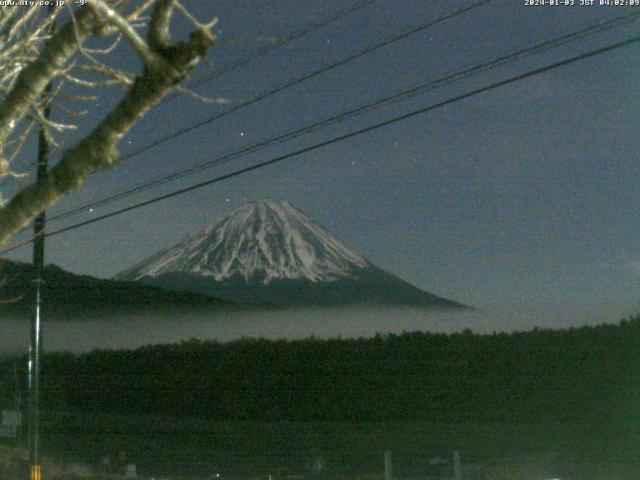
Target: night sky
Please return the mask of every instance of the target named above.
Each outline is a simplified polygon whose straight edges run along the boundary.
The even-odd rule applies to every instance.
[[[615,321],[635,311],[640,300],[640,221],[639,154],[640,99],[638,83],[640,45],[635,44],[497,89],[408,120],[221,183],[55,237],[47,241],[47,261],[77,273],[108,277],[248,202],[264,198],[289,201],[375,263],[426,290],[480,308],[510,309],[539,318],[552,311],[567,316],[557,326],[598,321]],[[174,171],[189,167],[332,114],[361,105],[397,91],[475,65],[611,18],[639,11],[640,7],[526,6],[524,0],[498,0],[388,46],[150,150],[109,171],[93,175],[83,189],[54,206],[51,215]],[[175,98],[148,115],[122,143],[124,153],[232,106],[430,19],[475,3],[468,0],[377,0],[368,6],[195,89],[200,94],[228,99],[231,105],[209,105],[187,97]],[[49,224],[55,229],[342,134],[560,60],[639,34],[636,22],[461,81],[303,137],[63,221]],[[185,2],[199,18],[218,17],[219,44],[191,78],[195,82],[215,70],[263,49],[269,40],[286,37],[354,3],[350,0],[223,0],[193,0]],[[104,113],[117,97],[117,91],[107,91],[96,108]],[[117,62],[132,69],[140,66],[124,52]],[[26,247],[10,258],[29,259],[31,250]],[[93,115],[84,120],[78,136],[99,117]],[[26,149],[21,165],[33,162],[33,150]]]

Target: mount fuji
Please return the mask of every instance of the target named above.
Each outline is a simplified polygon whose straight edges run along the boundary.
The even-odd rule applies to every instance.
[[[408,305],[447,308],[465,308],[460,304],[426,292],[376,266],[353,249],[347,246],[289,203],[264,200],[247,204],[220,221],[191,235],[174,245],[151,256],[117,275],[118,280],[136,281],[173,290],[183,290],[210,295],[237,303],[270,305],[278,307],[365,304]]]

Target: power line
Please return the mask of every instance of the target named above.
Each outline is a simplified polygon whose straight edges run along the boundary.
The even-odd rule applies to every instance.
[[[376,0],[360,0],[351,6],[341,9],[317,23],[309,25],[307,28],[293,33],[277,41],[253,55],[240,59],[213,72],[206,77],[194,83],[188,88],[196,88],[208,82],[240,67],[248,64],[263,57],[279,48],[342,18],[347,16],[373,4]],[[165,104],[181,96],[176,93],[163,100]],[[139,153],[133,152],[122,159],[127,159],[137,155]]]
[[[310,25],[308,28],[293,33],[281,39],[261,50],[255,54],[238,60],[213,72],[206,77],[194,83],[190,88],[195,88],[238,68],[263,57],[284,45],[296,40],[310,33],[373,4],[377,0],[361,0],[353,5],[339,10],[334,14],[325,18],[318,23]],[[177,96],[172,97],[177,99]]]
[[[159,145],[167,142],[215,121],[276,94],[334,69],[377,50],[392,44],[414,34],[448,20],[464,14],[495,0],[482,0],[472,5],[466,7],[411,28],[402,33],[365,48],[323,67],[260,94],[242,103],[224,111],[211,116],[206,119],[176,131],[124,155],[119,160],[123,161],[134,157]]]
[[[45,238],[57,235],[122,214],[146,206],[208,186],[237,176],[251,172],[315,150],[397,123],[480,94],[497,89],[502,87],[573,63],[640,42],[640,35],[630,39],[600,48],[521,74],[500,81],[416,110],[319,143],[278,156],[266,161],[205,181],[142,202],[81,222],[45,234]],[[1,251],[0,254],[6,254],[22,245],[10,247]]]
[[[469,77],[504,65],[521,59],[531,55],[542,53],[561,46],[573,41],[623,25],[636,20],[640,17],[640,12],[635,12],[587,27],[575,32],[569,33],[497,58],[481,64],[452,73],[436,80],[421,83],[408,89],[404,89],[398,92],[362,106],[311,123],[273,138],[248,146],[238,151],[228,153],[214,159],[186,169],[179,170],[154,180],[143,183],[137,186],[102,198],[92,202],[63,212],[50,218],[50,221],[71,217],[92,208],[96,208],[147,190],[185,177],[208,168],[228,162],[271,146],[279,144],[344,121],[355,116],[398,102]]]

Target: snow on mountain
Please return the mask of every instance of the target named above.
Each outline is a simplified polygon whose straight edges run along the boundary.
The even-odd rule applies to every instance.
[[[422,290],[369,262],[357,252],[341,242],[299,210],[284,202],[261,201],[245,205],[217,223],[190,236],[175,245],[148,258],[118,275],[116,279],[137,280],[144,284],[177,291],[186,291],[208,295],[238,304],[277,307],[358,305],[362,304],[408,305],[443,308],[461,308],[463,305]]]
[[[306,215],[286,202],[264,200],[245,205],[220,221],[189,236],[175,245],[148,258],[119,274],[117,278],[132,280],[157,277],[167,274],[183,273],[209,277],[219,281],[242,278],[245,282],[256,281],[266,285],[275,280],[307,280],[313,282],[330,282],[340,279],[352,277],[355,271],[372,266],[359,253],[348,247],[317,224]]]

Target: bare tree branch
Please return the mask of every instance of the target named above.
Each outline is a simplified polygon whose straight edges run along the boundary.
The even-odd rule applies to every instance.
[[[143,73],[137,77],[118,105],[102,120],[94,130],[73,147],[64,152],[60,161],[48,174],[44,180],[25,187],[0,209],[0,244],[4,243],[10,236],[24,226],[34,217],[62,196],[79,187],[91,172],[109,167],[118,162],[118,143],[143,115],[159,102],[184,79],[211,47],[215,37],[205,25],[199,25],[187,41],[173,43],[169,31],[174,5],[173,0],[158,0],[152,13],[148,34],[148,44],[139,37],[131,37],[131,31],[122,23],[127,21],[115,11],[108,13],[109,6],[102,0],[93,0],[93,10],[81,10],[76,19],[76,31],[85,36],[96,30],[96,25],[102,27],[102,16],[132,43],[140,41],[136,50],[143,60],[145,67]],[[24,70],[10,95],[12,99],[11,108],[4,105],[0,106],[0,144],[5,140],[17,122],[29,109],[22,104],[28,99],[36,99],[48,81],[61,71],[65,62],[77,47],[73,25],[69,23],[55,34],[37,61],[37,67],[31,65]],[[37,82],[28,89],[24,84],[26,78]],[[141,54],[143,47],[148,48],[153,57]]]
[[[152,64],[156,63],[160,60],[155,53],[151,50],[144,39],[137,33],[128,20],[123,17],[116,11],[108,5],[102,0],[93,0],[89,5],[101,16],[105,18],[112,24],[121,31],[121,32],[129,42],[134,50],[146,64]]]
[[[36,103],[48,83],[63,69],[64,65],[77,49],[76,33],[73,22],[67,22],[50,40],[43,49],[37,59],[21,71],[13,87],[5,100],[0,106],[0,145],[3,145],[17,124],[24,116],[32,105]],[[77,15],[76,22],[77,34],[85,37],[91,33],[96,27],[98,20],[95,15],[90,9],[82,8]],[[0,168],[1,177],[7,170]]]

